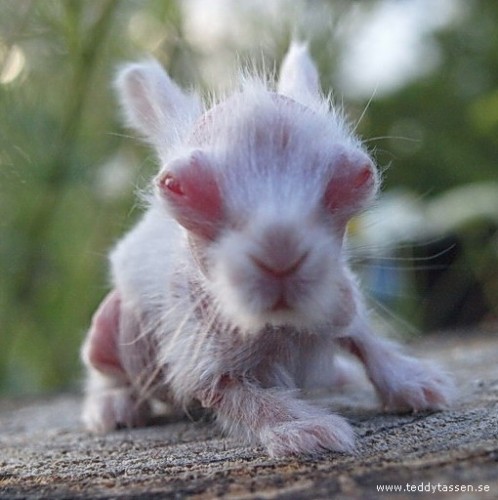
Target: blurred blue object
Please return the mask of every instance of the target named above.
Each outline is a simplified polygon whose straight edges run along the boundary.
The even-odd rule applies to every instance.
[[[498,183],[468,185],[448,191],[433,199],[425,202],[406,192],[387,193],[372,210],[353,222],[350,234],[350,251],[364,285],[374,301],[392,309],[397,314],[407,313],[408,319],[424,330],[451,328],[498,319]]]

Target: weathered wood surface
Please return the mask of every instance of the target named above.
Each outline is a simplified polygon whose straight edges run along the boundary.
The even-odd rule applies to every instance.
[[[285,498],[289,499],[328,498],[387,498],[387,494],[378,491],[378,485],[399,485],[404,489],[395,498],[440,498],[445,490],[471,486],[475,493],[451,493],[446,498],[498,498],[498,331],[487,332],[446,335],[423,340],[413,346],[415,351],[438,360],[455,374],[461,393],[458,401],[451,410],[437,413],[405,414],[382,414],[369,388],[356,388],[330,399],[329,404],[349,418],[357,433],[357,451],[355,455],[329,453],[320,458],[269,459],[260,448],[247,447],[233,440],[222,438],[213,424],[205,421],[195,422],[184,420],[165,422],[144,429],[119,431],[103,436],[89,436],[79,425],[80,397],[64,395],[42,400],[0,403],[0,498],[147,498]],[[426,492],[408,492],[408,488],[424,488]],[[439,488],[439,494],[429,493],[428,488]],[[476,491],[480,488],[490,488],[488,493]]]

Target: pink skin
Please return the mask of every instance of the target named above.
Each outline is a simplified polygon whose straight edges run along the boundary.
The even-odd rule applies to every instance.
[[[120,334],[121,300],[118,292],[113,290],[106,297],[95,314],[93,321],[83,348],[82,357],[89,370],[88,393],[84,410],[83,419],[87,427],[99,432],[109,431],[120,426],[133,427],[145,425],[150,415],[150,409],[148,401],[140,400],[137,392],[132,386],[131,382],[122,362],[122,353],[120,349]]]
[[[113,290],[104,299],[94,316],[93,322],[87,338],[85,353],[86,358],[91,365],[98,370],[103,373],[116,376],[120,375],[124,377],[125,373],[121,364],[117,345],[118,341],[120,310],[120,298],[118,292]]]
[[[199,237],[210,240],[215,237],[216,229],[222,218],[222,199],[216,179],[210,170],[206,160],[200,151],[191,155],[188,166],[180,164],[176,172],[175,165],[171,166],[169,171],[162,174],[156,182],[160,193],[172,208],[179,223]]]
[[[335,114],[324,114],[316,69],[302,46],[294,45],[283,62],[278,94],[255,85],[201,114],[197,100],[177,87],[155,62],[125,67],[117,82],[128,121],[155,146],[163,166],[155,180],[155,199],[141,222],[118,244],[111,254],[113,288],[95,314],[81,353],[89,374],[82,420],[91,431],[103,432],[122,426],[144,426],[150,415],[150,400],[157,399],[185,408],[195,399],[215,413],[220,424],[231,435],[264,445],[270,455],[315,454],[328,450],[349,451],[354,447],[353,431],[345,419],[300,398],[301,388],[330,387],[348,374],[334,372],[334,355],[342,349],[354,354],[363,365],[385,407],[416,410],[443,408],[451,400],[452,384],[441,371],[402,353],[394,343],[375,337],[368,324],[368,316],[358,286],[343,256],[342,243],[347,221],[373,198],[379,183],[373,162]]]

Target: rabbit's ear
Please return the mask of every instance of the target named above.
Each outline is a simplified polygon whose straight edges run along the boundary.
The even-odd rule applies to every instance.
[[[278,92],[299,102],[306,105],[313,105],[322,102],[318,71],[316,67],[309,55],[307,45],[301,43],[293,42],[290,47],[283,61],[281,66],[278,84]]]
[[[183,135],[193,122],[200,114],[200,103],[197,96],[183,91],[173,82],[157,61],[149,60],[144,62],[125,65],[119,72],[115,83],[128,124],[145,136],[148,140],[160,150],[167,148],[176,141],[181,140]]]

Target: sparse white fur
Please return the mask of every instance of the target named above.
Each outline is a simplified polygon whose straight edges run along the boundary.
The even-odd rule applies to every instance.
[[[162,158],[167,155],[167,151],[181,142],[189,128],[201,112],[201,104],[197,95],[184,92],[167,75],[157,61],[150,59],[141,63],[129,64],[121,68],[115,82],[128,125],[143,133],[144,137],[153,145]]]
[[[293,42],[291,45],[282,63],[280,70],[280,75],[277,90],[279,93],[291,97],[313,109],[318,110],[324,109],[324,100],[320,96],[320,87],[318,71],[313,63],[310,59],[308,53],[307,44]],[[325,109],[327,111],[328,105]]]
[[[186,407],[195,400],[214,411],[225,431],[265,445],[270,455],[317,453],[326,449],[342,451],[353,449],[353,431],[345,420],[302,399],[299,390],[316,386],[333,386],[335,353],[344,348],[359,357],[385,405],[416,410],[444,408],[452,393],[450,380],[438,370],[402,353],[394,343],[373,336],[361,294],[342,251],[345,225],[352,214],[366,207],[375,195],[379,181],[373,163],[341,117],[321,95],[317,71],[304,45],[293,44],[283,62],[276,92],[258,77],[244,79],[241,89],[208,109],[202,109],[199,99],[180,90],[154,60],[122,68],[116,83],[128,122],[155,146],[161,166],[148,210],[135,228],[118,243],[111,254],[113,290],[95,315],[82,352],[89,374],[83,418],[89,429],[102,432],[122,425],[143,425],[150,413],[149,400],[156,397]]]

